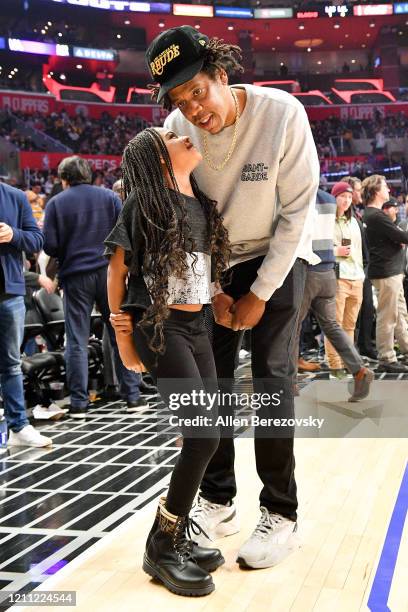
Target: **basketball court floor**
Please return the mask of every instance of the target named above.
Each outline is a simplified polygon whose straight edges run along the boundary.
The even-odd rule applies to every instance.
[[[136,415],[126,415],[122,403],[96,404],[86,421],[67,420],[41,426],[54,440],[54,449],[15,449],[2,460],[0,479],[0,588],[21,594],[47,590],[76,592],[76,610],[159,610],[245,611],[311,611],[408,610],[408,527],[405,523],[408,505],[408,450],[406,425],[408,381],[382,375],[375,381],[370,397],[356,405],[347,403],[347,381],[328,381],[323,373],[320,377],[304,377],[296,404],[296,415],[306,415],[313,405],[327,424],[319,431],[299,433],[295,445],[299,502],[299,534],[302,546],[277,567],[261,570],[240,570],[235,562],[237,550],[257,524],[260,483],[255,468],[252,437],[239,436],[236,441],[237,506],[241,532],[217,542],[227,562],[213,574],[216,592],[204,598],[184,598],[172,594],[144,573],[141,567],[145,539],[154,517],[158,497],[166,488],[178,450],[175,432],[156,434],[160,408],[152,395],[149,409]],[[250,384],[248,363],[242,363],[238,371],[238,384],[243,390]],[[15,609],[38,610],[28,603]],[[0,610],[8,609],[5,601]]]

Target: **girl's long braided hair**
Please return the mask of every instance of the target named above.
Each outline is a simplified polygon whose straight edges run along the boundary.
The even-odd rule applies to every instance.
[[[149,276],[148,289],[153,303],[146,309],[139,324],[142,329],[153,325],[153,333],[150,337],[144,332],[149,341],[150,349],[159,354],[163,354],[165,349],[163,330],[163,323],[169,314],[167,302],[169,296],[168,281],[170,274],[182,278],[188,267],[185,254],[194,250],[194,242],[189,235],[190,229],[186,219],[185,200],[179,190],[168,151],[158,131],[153,128],[147,128],[135,136],[125,148],[122,161],[122,173],[124,194],[126,198],[132,193],[136,196],[133,200],[138,222],[132,224],[133,231],[139,234],[132,236],[133,245],[140,242],[140,231],[143,239],[143,272]],[[192,173],[190,179],[194,195],[201,204],[207,220],[209,250],[212,258],[215,281],[219,280],[223,271],[227,268],[230,252],[228,233],[216,208],[216,202],[207,197],[198,187]],[[133,253],[130,271],[139,269],[139,253]],[[162,162],[167,170],[172,182],[172,191],[167,187],[165,177],[161,166]],[[181,219],[176,215],[175,201],[181,206]]]

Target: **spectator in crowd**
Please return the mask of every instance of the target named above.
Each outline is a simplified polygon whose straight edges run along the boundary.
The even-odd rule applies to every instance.
[[[405,299],[408,308],[408,249],[406,246],[404,249],[405,252],[404,257],[404,275],[403,284]],[[408,214],[407,215],[404,220],[398,223],[399,226],[403,231],[408,232]],[[408,208],[408,196],[403,196],[407,203],[407,210]],[[398,208],[401,209],[401,207]],[[405,206],[405,201],[404,204]],[[407,212],[408,213],[408,209]]]
[[[295,346],[298,351],[302,323],[310,309],[316,317],[321,329],[333,345],[349,371],[353,374],[354,382],[354,389],[349,401],[354,402],[363,399],[368,395],[371,382],[374,378],[373,372],[364,366],[363,361],[355,347],[353,341],[336,319],[337,313],[336,286],[334,246],[333,238],[336,214],[336,201],[334,197],[319,188],[317,195],[313,238],[313,250],[320,259],[320,263],[308,266],[304,295],[300,312]],[[298,364],[303,366],[303,362]]]
[[[112,187],[113,192],[117,194],[121,201],[125,200],[124,199],[124,196],[123,183],[122,179],[116,180]]]
[[[381,128],[376,131],[375,138],[373,152],[377,154],[383,154],[386,146],[386,141],[385,136]]]
[[[23,272],[23,252],[37,252],[41,249],[43,241],[41,231],[35,221],[28,201],[22,192],[0,182],[0,383],[7,422],[10,433],[8,442],[9,446],[26,446],[41,447],[51,445],[53,440],[43,436],[30,425],[26,414],[23,387],[23,378],[21,369],[20,350],[23,339],[25,311],[24,301],[25,287]]]
[[[405,157],[404,157],[401,162],[401,176],[402,188],[404,192],[408,194],[408,163]]]
[[[353,343],[356,323],[362,301],[364,274],[361,232],[357,221],[353,215],[351,207],[353,190],[349,184],[344,182],[338,182],[333,187],[331,193],[336,199],[336,216],[334,240],[334,253],[336,257],[337,284],[336,299],[336,317],[337,321],[348,335]],[[325,337],[325,345],[326,357],[330,368],[335,376],[340,375],[343,365],[341,358],[334,348],[329,339]]]
[[[373,290],[372,285],[367,276],[369,254],[367,241],[364,228],[362,222],[362,217],[364,210],[361,194],[362,184],[359,178],[351,176],[343,178],[342,181],[349,184],[353,188],[352,199],[352,212],[356,219],[360,229],[362,243],[364,271],[365,275],[363,286],[363,298],[357,324],[358,331],[357,342],[360,354],[365,356],[372,360],[377,360],[377,354],[373,342],[373,329],[375,312],[373,300]]]
[[[45,200],[41,193],[42,189],[41,181],[36,181],[31,184],[30,189],[25,192],[33,213],[35,219],[40,228],[42,227],[43,223]]]
[[[353,176],[348,176],[341,178],[342,182],[348,183],[352,188],[352,212],[354,212],[356,217],[361,220],[364,208],[362,204],[361,192],[362,188],[362,184],[361,180],[357,177]]]
[[[397,202],[398,206],[397,213],[397,221],[399,225],[407,219],[407,205],[406,201],[407,197],[404,193],[400,193],[397,197]]]
[[[394,373],[408,373],[408,332],[406,318],[407,312],[403,289],[404,251],[401,245],[408,244],[408,232],[401,230],[382,209],[384,204],[389,201],[389,190],[384,176],[378,175],[372,175],[363,181],[362,197],[365,208],[363,219],[366,229],[369,251],[369,257],[368,276],[376,290],[378,299],[376,327],[376,336],[377,350],[379,355],[380,367],[383,371]],[[395,338],[403,356],[403,363],[398,362],[394,346]],[[390,205],[395,208],[394,204]]]
[[[66,329],[66,351],[67,383],[71,394],[70,417],[85,418],[88,408],[88,342],[90,330],[91,314],[95,301],[100,311],[104,322],[109,323],[109,310],[107,298],[107,261],[103,256],[103,242],[107,235],[115,224],[121,209],[121,202],[111,191],[90,185],[92,174],[88,161],[75,156],[63,159],[59,166],[58,171],[64,190],[48,202],[46,212],[44,227],[45,242],[44,249],[46,253],[58,259],[59,267],[59,278],[64,291],[63,295]],[[108,328],[115,353],[117,372],[122,395],[127,401],[127,408],[130,413],[145,408],[147,404],[140,396],[139,382],[142,376],[126,369],[120,359],[113,329],[109,324]]]

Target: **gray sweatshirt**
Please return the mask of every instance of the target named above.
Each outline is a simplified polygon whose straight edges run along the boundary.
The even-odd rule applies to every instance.
[[[318,157],[305,110],[298,100],[284,91],[244,84],[233,86],[246,89],[247,101],[239,122],[237,143],[231,158],[221,172],[213,170],[204,159],[194,173],[201,189],[210,197],[218,202],[218,209],[223,216],[232,246],[231,266],[262,255],[266,255],[250,290],[261,299],[268,300],[283,283],[298,256],[313,264],[320,260],[314,257],[311,246],[313,219],[320,172]],[[188,135],[195,146],[203,153],[202,131],[185,119],[180,110],[176,109],[167,117],[164,126],[179,135]],[[208,133],[208,149],[213,163],[220,164],[229,150],[234,130],[233,124],[214,135]]]

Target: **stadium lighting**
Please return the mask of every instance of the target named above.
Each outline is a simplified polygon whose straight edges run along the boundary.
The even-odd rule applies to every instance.
[[[60,75],[60,79],[62,80],[66,80],[66,75],[62,73]]]

